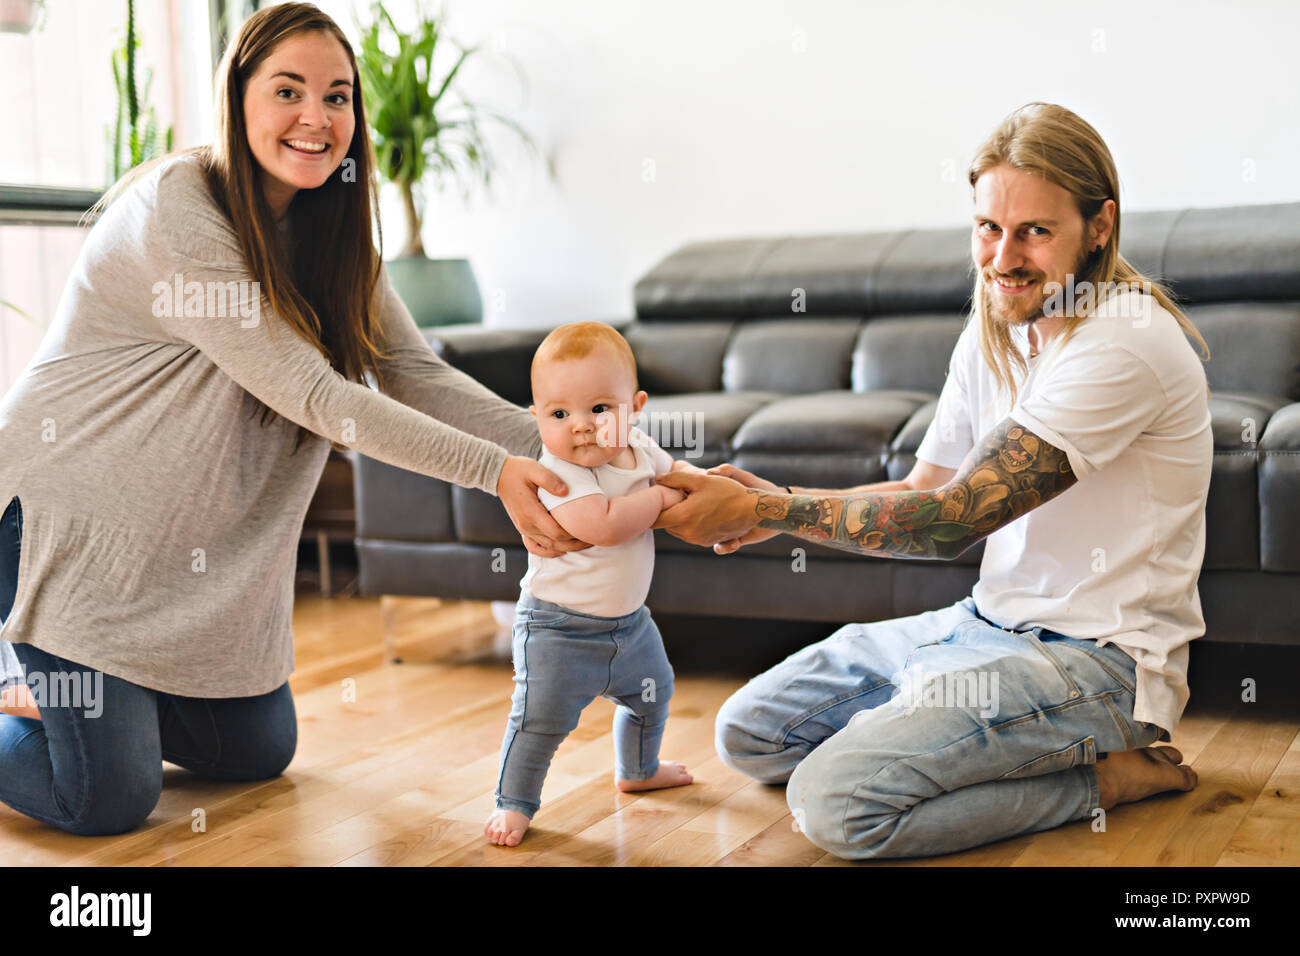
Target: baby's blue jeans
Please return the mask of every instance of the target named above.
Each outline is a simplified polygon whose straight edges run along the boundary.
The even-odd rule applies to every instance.
[[[716,746],[723,763],[760,781],[787,784],[787,800],[797,826],[818,847],[846,859],[914,857],[948,853],[1078,820],[1096,820],[1099,796],[1094,766],[1099,754],[1140,748],[1169,737],[1153,724],[1134,720],[1135,662],[1123,649],[1036,628],[1006,631],[982,617],[971,596],[952,606],[904,618],[847,626],[750,681],[720,707],[716,725]]]
[[[513,653],[516,687],[501,753],[494,805],[533,817],[539,809],[544,778],[557,747],[577,725],[581,711],[599,695],[615,703],[614,740],[617,777],[630,781],[651,778],[659,768],[658,755],[673,689],[673,674],[658,629],[645,605],[629,615],[612,618],[590,616],[522,593],[517,605],[513,636]]]

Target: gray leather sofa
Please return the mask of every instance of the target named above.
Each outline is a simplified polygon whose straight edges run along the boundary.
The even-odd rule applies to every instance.
[[[839,487],[906,476],[930,419],[967,308],[973,279],[967,228],[839,235],[726,240],[690,244],[669,255],[636,284],[636,319],[619,323],[636,355],[650,414],[700,413],[703,426],[697,464],[731,462],[781,483]],[[1208,366],[1216,452],[1207,511],[1207,542],[1200,588],[1209,641],[1300,645],[1295,619],[1300,608],[1300,203],[1128,214],[1122,222],[1122,252],[1141,270],[1165,278],[1213,350]],[[658,532],[656,576],[647,602],[656,614],[836,622],[883,619],[946,606],[966,595],[977,579],[982,543],[951,563],[862,558],[782,537],[732,556],[720,557]],[[358,551],[361,593],[514,600],[527,561],[518,537],[496,499],[360,457],[357,477]],[[513,401],[528,404],[528,365],[546,330],[462,328],[428,331],[438,353]],[[794,571],[794,548],[806,549],[805,570]]]

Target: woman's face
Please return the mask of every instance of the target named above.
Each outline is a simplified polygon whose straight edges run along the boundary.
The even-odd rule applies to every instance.
[[[243,103],[245,123],[251,150],[262,171],[268,200],[277,218],[283,216],[298,189],[320,187],[345,159],[354,131],[352,68],[344,47],[330,34],[316,31],[297,33],[281,41],[263,61],[247,83]]]

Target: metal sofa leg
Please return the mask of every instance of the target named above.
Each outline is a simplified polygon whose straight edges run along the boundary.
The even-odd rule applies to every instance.
[[[398,613],[395,598],[384,594],[380,599],[381,628],[385,660],[392,663],[398,664],[402,662],[397,650],[396,630]]]
[[[329,551],[329,539],[326,531],[317,531],[318,560],[320,569],[320,584],[322,596],[332,597],[331,575]]]

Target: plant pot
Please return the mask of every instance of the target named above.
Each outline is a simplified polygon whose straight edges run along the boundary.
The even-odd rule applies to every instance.
[[[0,0],[0,32],[23,34],[31,33],[36,27],[43,7],[43,0]]]
[[[433,259],[417,256],[393,259],[386,262],[386,269],[396,290],[419,327],[481,322],[483,317],[482,298],[470,264],[467,259]]]

